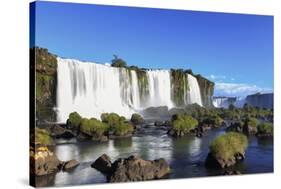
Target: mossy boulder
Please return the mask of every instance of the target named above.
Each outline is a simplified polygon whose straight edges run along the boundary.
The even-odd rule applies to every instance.
[[[69,117],[67,121],[67,127],[72,130],[78,130],[81,123],[83,119],[79,114],[80,113],[74,112],[73,112],[69,114]]]
[[[248,135],[255,135],[257,132],[257,127],[259,123],[259,121],[255,118],[248,118],[244,120],[243,132]]]
[[[177,114],[173,116],[171,122],[172,120],[171,128],[168,133],[169,134],[176,137],[184,136],[185,135],[191,133],[191,131],[195,129],[198,124],[198,121],[191,116],[189,115],[181,115]]]
[[[99,139],[103,137],[106,133],[108,131],[109,127],[108,125],[94,118],[89,119],[85,118],[83,118],[81,122],[80,128],[80,132],[87,135],[91,137],[95,140],[95,139]]]
[[[224,120],[219,116],[217,115],[207,115],[203,117],[202,121],[200,121],[200,125],[204,127],[205,126],[213,128],[216,128],[222,126]]]
[[[134,124],[142,124],[144,121],[143,117],[139,114],[135,113],[133,114],[132,114],[131,118],[131,122]]]
[[[257,136],[262,137],[273,136],[273,124],[270,122],[262,122],[264,123],[260,123],[257,128],[258,132],[257,130]]]
[[[213,140],[210,146],[210,152],[206,160],[206,166],[209,167],[213,167],[226,168],[234,165],[239,161],[243,160],[245,157],[245,150],[247,149],[248,143],[247,137],[245,135],[235,132],[230,132],[219,136]]]
[[[126,121],[125,117],[119,115],[115,113],[103,113],[101,116],[102,122],[106,123],[109,127],[109,131],[111,136],[131,136],[132,132],[134,131],[134,127],[129,123]]]

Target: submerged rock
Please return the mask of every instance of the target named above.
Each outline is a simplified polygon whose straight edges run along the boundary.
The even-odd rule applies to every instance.
[[[127,158],[121,158],[112,163],[109,157],[105,154],[104,154],[96,160],[91,166],[96,169],[107,175],[108,181],[111,182],[118,182],[139,181],[150,180],[163,178],[169,174],[170,168],[167,162],[163,159],[158,159],[153,161],[145,160],[135,156],[131,156]]]
[[[63,163],[62,167],[63,171],[68,171],[73,169],[79,165],[79,162],[76,160],[74,159]]]

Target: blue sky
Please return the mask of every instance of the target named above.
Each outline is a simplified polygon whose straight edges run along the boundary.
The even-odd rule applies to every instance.
[[[266,16],[187,11],[106,6],[67,3],[37,2],[36,9],[36,45],[47,48],[51,52],[63,57],[72,58],[103,63],[108,62],[113,58],[112,54],[116,54],[127,61],[128,65],[136,65],[140,67],[169,69],[174,68],[192,69],[194,73],[199,73],[216,83],[215,95],[239,96],[257,92],[268,92],[273,90],[273,16]]]

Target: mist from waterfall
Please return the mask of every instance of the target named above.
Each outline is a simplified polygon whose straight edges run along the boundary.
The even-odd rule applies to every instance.
[[[135,70],[131,70],[124,68],[111,67],[110,65],[99,64],[91,62],[83,62],[72,59],[57,58],[58,62],[57,75],[57,121],[62,123],[66,121],[70,113],[75,111],[84,117],[95,117],[99,119],[101,114],[107,112],[115,112],[128,118],[134,113],[148,107],[167,106],[171,108],[175,106],[172,100],[172,93],[171,74],[169,70],[146,70],[147,83],[148,93],[143,97],[141,97],[140,88],[138,81],[138,76]],[[196,103],[202,106],[200,90],[197,80],[194,76],[187,74],[187,81],[188,81],[185,93],[186,95],[184,102],[186,104]]]

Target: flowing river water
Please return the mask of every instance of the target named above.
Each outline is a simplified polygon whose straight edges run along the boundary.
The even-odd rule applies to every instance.
[[[133,137],[120,139],[110,140],[108,142],[100,143],[90,141],[84,142],[77,142],[73,140],[68,141],[58,140],[59,144],[55,147],[55,151],[59,159],[63,161],[74,159],[79,161],[80,165],[70,172],[59,172],[55,174],[36,178],[37,186],[59,186],[102,183],[106,183],[106,177],[101,173],[90,166],[98,157],[105,153],[110,156],[113,161],[121,157],[127,157],[134,154],[139,156],[144,159],[151,160],[163,158],[168,162],[172,170],[168,178],[172,179],[177,178],[188,178],[208,176],[214,176],[222,174],[221,170],[207,169],[204,165],[205,159],[209,151],[210,142],[217,136],[224,133],[225,128],[216,129],[209,131],[201,138],[190,136],[179,138],[173,138],[167,135],[167,131],[165,127],[157,126],[151,124],[147,124],[135,133]],[[254,136],[248,138],[249,142],[245,160],[236,166],[234,170],[239,170],[242,174],[261,173],[268,173],[273,172],[273,139],[259,139]]]

